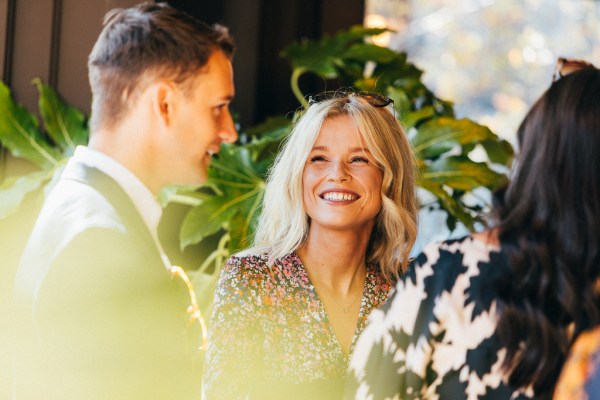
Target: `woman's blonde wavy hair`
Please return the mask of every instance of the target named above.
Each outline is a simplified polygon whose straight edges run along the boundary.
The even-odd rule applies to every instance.
[[[383,173],[381,192],[382,208],[377,216],[367,250],[366,262],[377,265],[388,280],[393,280],[406,269],[410,251],[416,239],[418,207],[416,197],[414,160],[411,147],[403,129],[388,107],[375,107],[357,93],[335,98],[311,105],[297,121],[269,172],[262,210],[251,251],[267,252],[271,259],[279,258],[299,248],[306,241],[309,230],[310,222],[303,203],[303,172],[306,161],[325,120],[346,114],[352,119]]]

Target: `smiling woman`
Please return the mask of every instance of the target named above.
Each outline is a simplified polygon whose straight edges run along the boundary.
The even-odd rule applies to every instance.
[[[341,396],[340,391],[354,344],[371,311],[387,299],[390,288],[407,264],[409,252],[415,240],[417,212],[412,152],[407,138],[391,110],[384,103],[374,104],[372,95],[345,92],[312,103],[298,121],[270,171],[260,220],[253,248],[230,258],[222,270],[216,294],[204,376],[204,398],[288,398],[334,399]]]
[[[345,230],[353,230],[358,233],[369,234],[372,230],[375,217],[381,208],[381,194],[382,172],[374,157],[367,148],[351,117],[347,116],[338,116],[326,120],[309,155],[303,174],[303,198],[306,211],[311,221],[311,232],[323,229]]]

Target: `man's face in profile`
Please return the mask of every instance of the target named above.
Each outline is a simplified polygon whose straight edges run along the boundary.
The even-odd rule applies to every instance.
[[[175,136],[169,138],[169,145],[165,150],[170,158],[170,169],[171,184],[192,185],[200,185],[206,181],[211,155],[218,152],[221,142],[234,142],[237,138],[237,133],[229,109],[229,105],[234,95],[233,70],[230,60],[222,52],[217,50],[210,57],[206,65],[193,77],[186,84],[187,88],[178,90],[179,100],[173,112],[171,133]]]

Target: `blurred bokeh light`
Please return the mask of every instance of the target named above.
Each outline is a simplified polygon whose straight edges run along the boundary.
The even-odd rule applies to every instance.
[[[586,59],[600,66],[600,2],[589,0],[367,0],[365,25],[379,27],[386,26],[396,32],[379,38],[377,43],[408,53],[409,59],[424,71],[424,81],[440,97],[454,102],[458,117],[468,117],[488,126],[494,131],[514,144],[514,134],[526,111],[550,84],[556,58],[560,56]]]

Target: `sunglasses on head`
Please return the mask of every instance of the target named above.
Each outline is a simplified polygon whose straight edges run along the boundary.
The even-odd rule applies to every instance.
[[[371,105],[379,108],[388,106],[389,104],[393,104],[393,100],[383,95],[378,93],[358,91],[352,88],[346,88],[333,91],[328,91],[315,95],[309,96],[308,100],[309,106],[323,101],[341,98],[348,98],[352,96],[357,96],[367,101]]]
[[[557,81],[561,78],[566,76],[576,71],[586,68],[595,68],[594,65],[584,60],[559,57],[557,60],[555,70],[553,76],[553,82]]]

